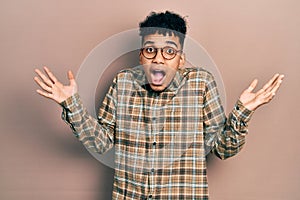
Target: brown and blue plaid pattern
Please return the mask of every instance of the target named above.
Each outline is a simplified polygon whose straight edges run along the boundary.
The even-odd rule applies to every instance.
[[[92,118],[83,107],[78,93],[61,103],[64,109],[62,117],[71,127],[77,138],[88,148],[100,153],[104,153],[114,145],[115,149],[115,169],[113,199],[208,199],[208,188],[206,170],[206,156],[208,152],[213,152],[223,160],[239,152],[244,145],[247,132],[247,124],[253,112],[248,110],[238,101],[233,110],[226,119],[220,100],[215,81],[210,73],[203,69],[186,68],[178,70],[171,85],[164,91],[159,93],[151,90],[148,85],[143,70],[137,67],[120,72],[114,80],[112,85],[103,102],[98,114],[98,119]]]

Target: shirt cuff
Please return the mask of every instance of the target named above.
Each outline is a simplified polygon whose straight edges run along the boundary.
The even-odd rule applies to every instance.
[[[247,109],[239,99],[236,103],[232,112],[235,117],[246,123],[250,120],[254,112],[254,111]]]
[[[68,98],[59,104],[65,109],[71,111],[71,112],[76,110],[81,103],[80,97],[78,93],[76,93]]]

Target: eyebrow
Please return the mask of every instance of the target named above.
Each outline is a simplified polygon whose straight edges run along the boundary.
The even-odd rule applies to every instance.
[[[147,41],[142,45],[153,44],[155,43],[152,41]]]
[[[175,42],[171,41],[166,41],[165,43],[173,45],[177,48],[178,48],[177,44]],[[145,45],[150,44],[155,44],[155,42],[151,41],[147,41],[143,44]]]
[[[177,48],[178,48],[177,44],[175,42],[171,41],[166,41],[167,44],[172,44]]]

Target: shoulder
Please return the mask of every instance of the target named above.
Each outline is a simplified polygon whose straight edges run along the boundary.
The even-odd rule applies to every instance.
[[[128,68],[124,69],[119,72],[118,73],[116,77],[117,80],[132,80],[144,75],[143,71],[141,67],[135,67],[133,68]]]
[[[214,80],[214,78],[212,74],[212,73],[207,70],[203,68],[198,68],[194,67],[196,68],[183,68],[184,72],[186,75],[187,79],[192,80],[205,81],[203,82],[210,81]]]

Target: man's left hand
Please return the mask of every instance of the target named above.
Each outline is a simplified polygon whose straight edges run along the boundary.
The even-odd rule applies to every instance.
[[[272,100],[280,86],[284,77],[284,75],[275,74],[263,87],[262,89],[255,93],[253,91],[257,85],[258,81],[257,79],[253,80],[249,87],[241,94],[240,99],[240,100],[247,109],[251,110],[255,110],[262,105],[268,103]]]

